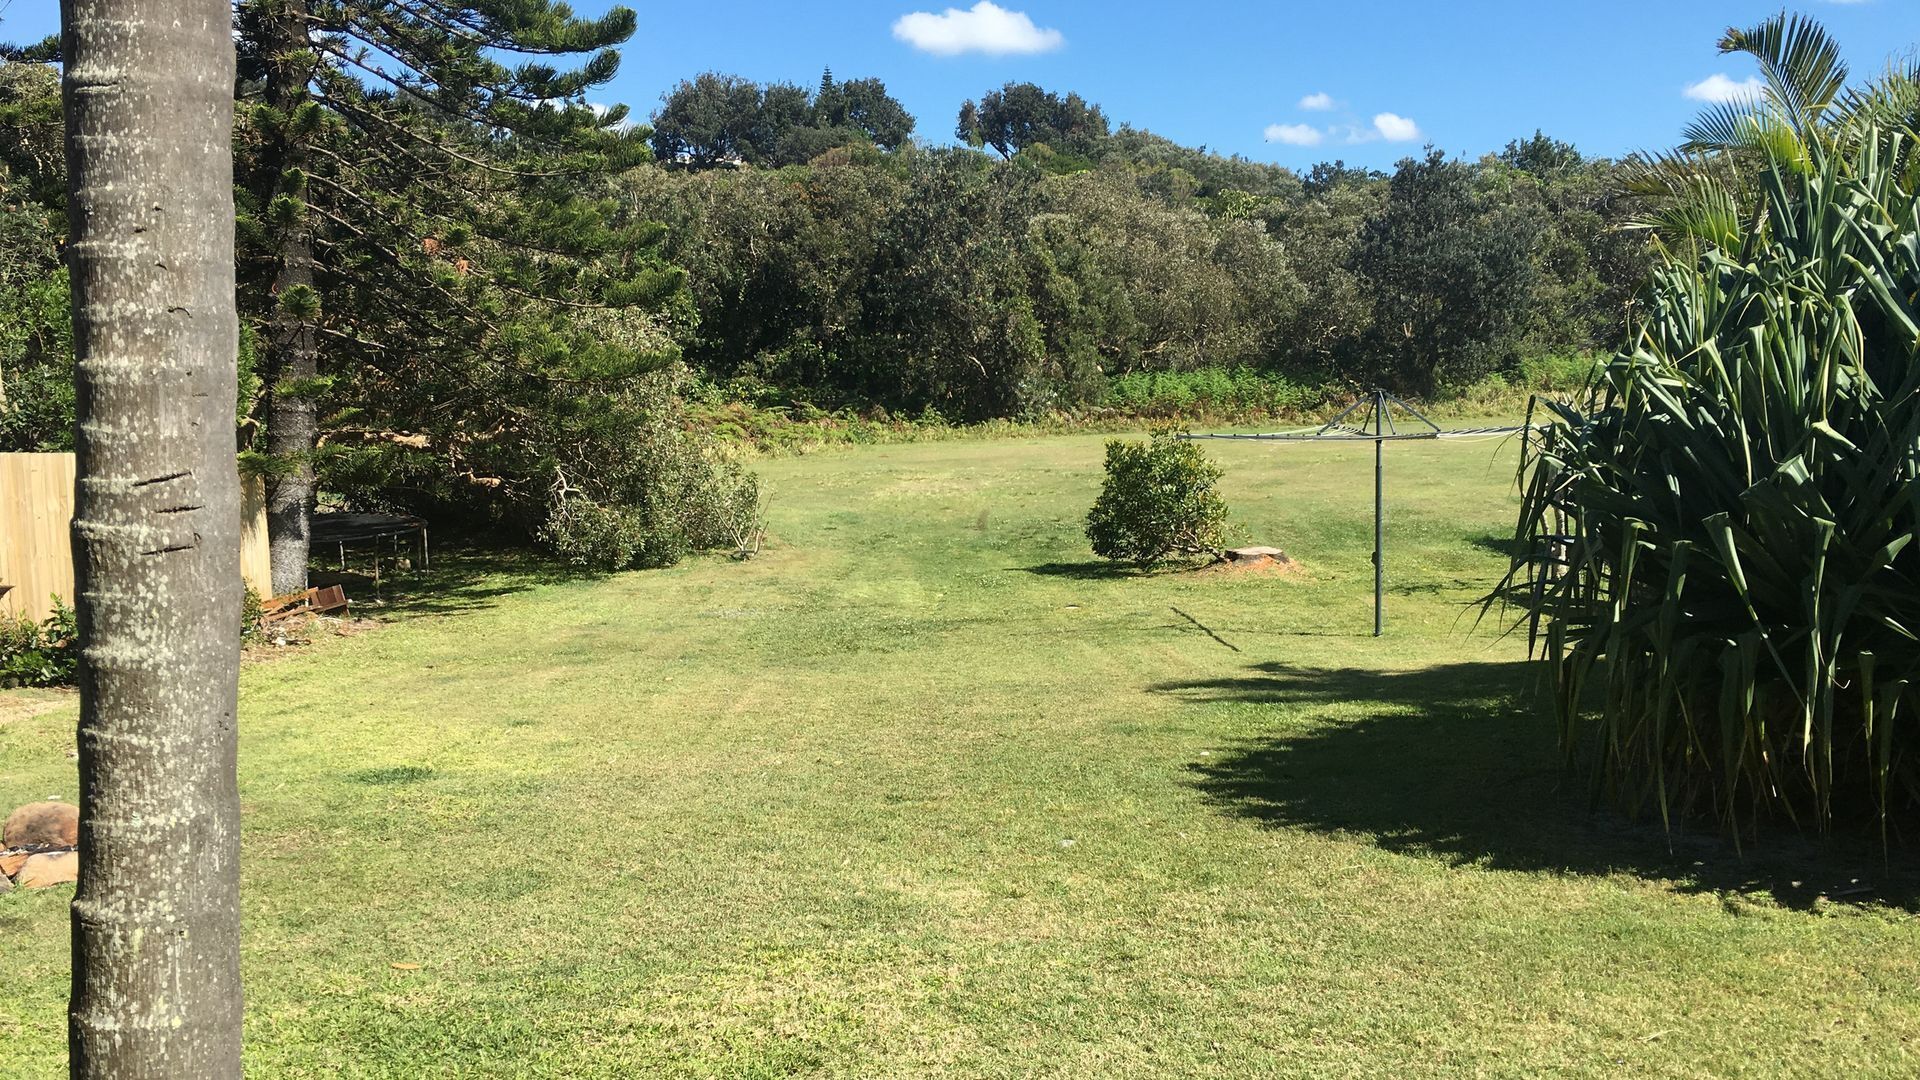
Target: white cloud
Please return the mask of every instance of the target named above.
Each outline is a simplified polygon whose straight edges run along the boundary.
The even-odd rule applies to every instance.
[[[916,12],[902,16],[892,25],[893,36],[917,49],[937,55],[950,56],[973,52],[995,55],[1043,53],[1060,48],[1066,40],[1058,29],[1038,27],[1026,13],[1003,9],[989,0],[980,0],[970,9],[947,8],[944,13]]]
[[[1414,141],[1421,137],[1420,130],[1414,120],[1389,112],[1383,112],[1373,116],[1373,131],[1378,137],[1387,141],[1398,142]]]
[[[1380,112],[1373,116],[1370,123],[1350,122],[1336,123],[1323,128],[1304,123],[1270,124],[1264,130],[1265,141],[1298,146],[1317,146],[1330,139],[1337,139],[1353,145],[1383,141],[1390,142],[1410,142],[1422,139],[1425,135],[1413,119],[1390,112]],[[1339,107],[1327,93],[1314,93],[1300,100],[1299,107],[1304,110],[1323,111]]]
[[[1724,103],[1751,99],[1760,96],[1765,84],[1756,76],[1751,76],[1738,83],[1722,73],[1716,73],[1700,81],[1686,86],[1683,92],[1686,97],[1694,100],[1716,103]]]
[[[1269,142],[1278,142],[1296,146],[1315,146],[1322,142],[1324,136],[1320,130],[1305,124],[1271,124],[1264,129],[1265,140]]]

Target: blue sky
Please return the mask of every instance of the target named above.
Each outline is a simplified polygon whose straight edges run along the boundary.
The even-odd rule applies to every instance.
[[[826,64],[842,77],[879,76],[917,117],[922,138],[948,142],[959,103],[1010,80],[1030,80],[1054,90],[1074,90],[1102,105],[1110,116],[1188,143],[1300,168],[1330,158],[1384,168],[1429,141],[1454,154],[1479,155],[1538,128],[1592,153],[1617,154],[1672,144],[1705,95],[1737,86],[1753,74],[1751,63],[1717,55],[1713,44],[1727,24],[1749,25],[1780,9],[1777,0],[1223,0],[1201,6],[1129,0],[1003,0],[920,3],[913,0],[630,2],[640,16],[640,31],[623,52],[622,72],[596,99],[627,101],[642,118],[674,82],[708,69],[811,86]],[[1795,8],[1820,18],[1839,38],[1857,74],[1871,71],[1920,42],[1920,0],[1805,0]],[[55,0],[0,0],[0,37],[30,41],[58,28]],[[611,0],[574,0],[583,14],[605,10]]]

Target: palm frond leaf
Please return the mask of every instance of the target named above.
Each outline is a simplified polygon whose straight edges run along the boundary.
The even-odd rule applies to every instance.
[[[1757,62],[1768,89],[1768,96],[1795,127],[1805,135],[1846,87],[1848,72],[1837,43],[1816,20],[1800,15],[1783,12],[1747,29],[1729,28],[1718,45],[1722,53],[1751,55]]]

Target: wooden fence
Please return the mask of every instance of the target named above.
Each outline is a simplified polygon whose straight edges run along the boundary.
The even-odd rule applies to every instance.
[[[54,594],[73,604],[74,580],[70,535],[76,465],[72,453],[0,453],[0,585],[13,587],[0,595],[0,613],[41,620],[51,613]],[[243,478],[241,573],[248,586],[264,597],[271,594],[264,488],[259,478]]]

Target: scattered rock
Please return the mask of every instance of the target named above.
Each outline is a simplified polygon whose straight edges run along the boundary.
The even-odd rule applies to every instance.
[[[23,888],[40,889],[77,881],[79,864],[77,850],[53,853],[43,853],[32,855],[22,867],[15,879],[15,884]]]
[[[40,802],[27,804],[16,809],[0,828],[0,842],[9,848],[28,847],[75,847],[78,843],[79,814],[77,806],[69,803]]]

